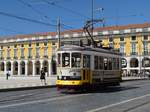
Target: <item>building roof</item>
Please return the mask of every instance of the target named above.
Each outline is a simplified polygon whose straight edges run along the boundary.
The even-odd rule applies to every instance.
[[[106,31],[111,30],[121,30],[130,29],[141,28],[145,28],[150,27],[150,23],[144,23],[142,24],[131,24],[119,26],[114,26],[102,27],[96,28],[95,31],[103,31],[108,30]]]
[[[150,23],[145,23],[141,24],[131,24],[118,26],[114,26],[100,27],[94,29],[94,32],[107,31],[122,30],[130,29],[141,28],[146,28],[150,27]],[[1,40],[6,40],[6,38],[9,39],[20,39],[27,38],[31,38],[36,37],[34,38],[41,36],[48,36],[55,37],[57,34],[57,32],[43,32],[41,33],[26,34],[21,35],[11,36],[5,37],[1,37],[0,41]],[[61,35],[69,34],[82,33],[83,31],[83,29],[77,29],[73,30],[68,30],[61,32]]]

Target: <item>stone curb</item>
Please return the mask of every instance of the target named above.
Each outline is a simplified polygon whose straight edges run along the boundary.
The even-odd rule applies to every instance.
[[[30,86],[26,87],[28,86],[24,87],[20,87],[8,88],[1,88],[0,91],[1,92],[13,91],[17,91],[26,90],[36,89],[49,88],[55,88],[57,86],[55,85],[48,85],[44,86]]]
[[[132,81],[138,80],[136,81],[145,80],[150,80],[149,78],[144,78],[138,79],[140,78],[137,78],[133,79],[121,79],[123,80],[120,82]]]

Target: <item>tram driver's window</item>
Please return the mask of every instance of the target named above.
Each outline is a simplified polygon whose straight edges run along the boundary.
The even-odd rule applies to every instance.
[[[70,53],[63,53],[62,56],[62,67],[69,67],[70,65]]]
[[[90,68],[90,55],[83,55],[83,67],[86,68]]]
[[[81,61],[81,54],[79,53],[72,53],[72,58],[71,63],[72,61],[72,67],[80,67]]]

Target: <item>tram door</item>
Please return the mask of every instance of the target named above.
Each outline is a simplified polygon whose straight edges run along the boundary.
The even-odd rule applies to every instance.
[[[90,55],[83,55],[83,64],[82,77],[83,82],[88,83],[90,82],[90,74],[91,76],[90,69],[91,64],[90,61]]]

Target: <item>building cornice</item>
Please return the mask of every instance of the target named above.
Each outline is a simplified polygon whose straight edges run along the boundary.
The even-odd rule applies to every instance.
[[[135,34],[135,35],[139,33],[144,34],[149,34],[150,32],[150,23],[146,23],[142,24],[134,24],[119,26],[115,26],[103,27],[95,28],[94,31],[93,35],[96,36],[102,36],[102,37],[106,36],[115,35],[113,36],[118,35]],[[0,44],[7,43],[22,42],[31,41],[35,41],[50,40],[54,40],[58,38],[57,32],[47,32],[43,33],[38,33],[26,35],[17,35],[17,36],[1,38],[0,40]],[[61,37],[64,38],[74,38],[83,37],[87,36],[87,33],[83,33],[85,32],[81,29],[78,29],[74,30],[69,30],[61,32]]]

